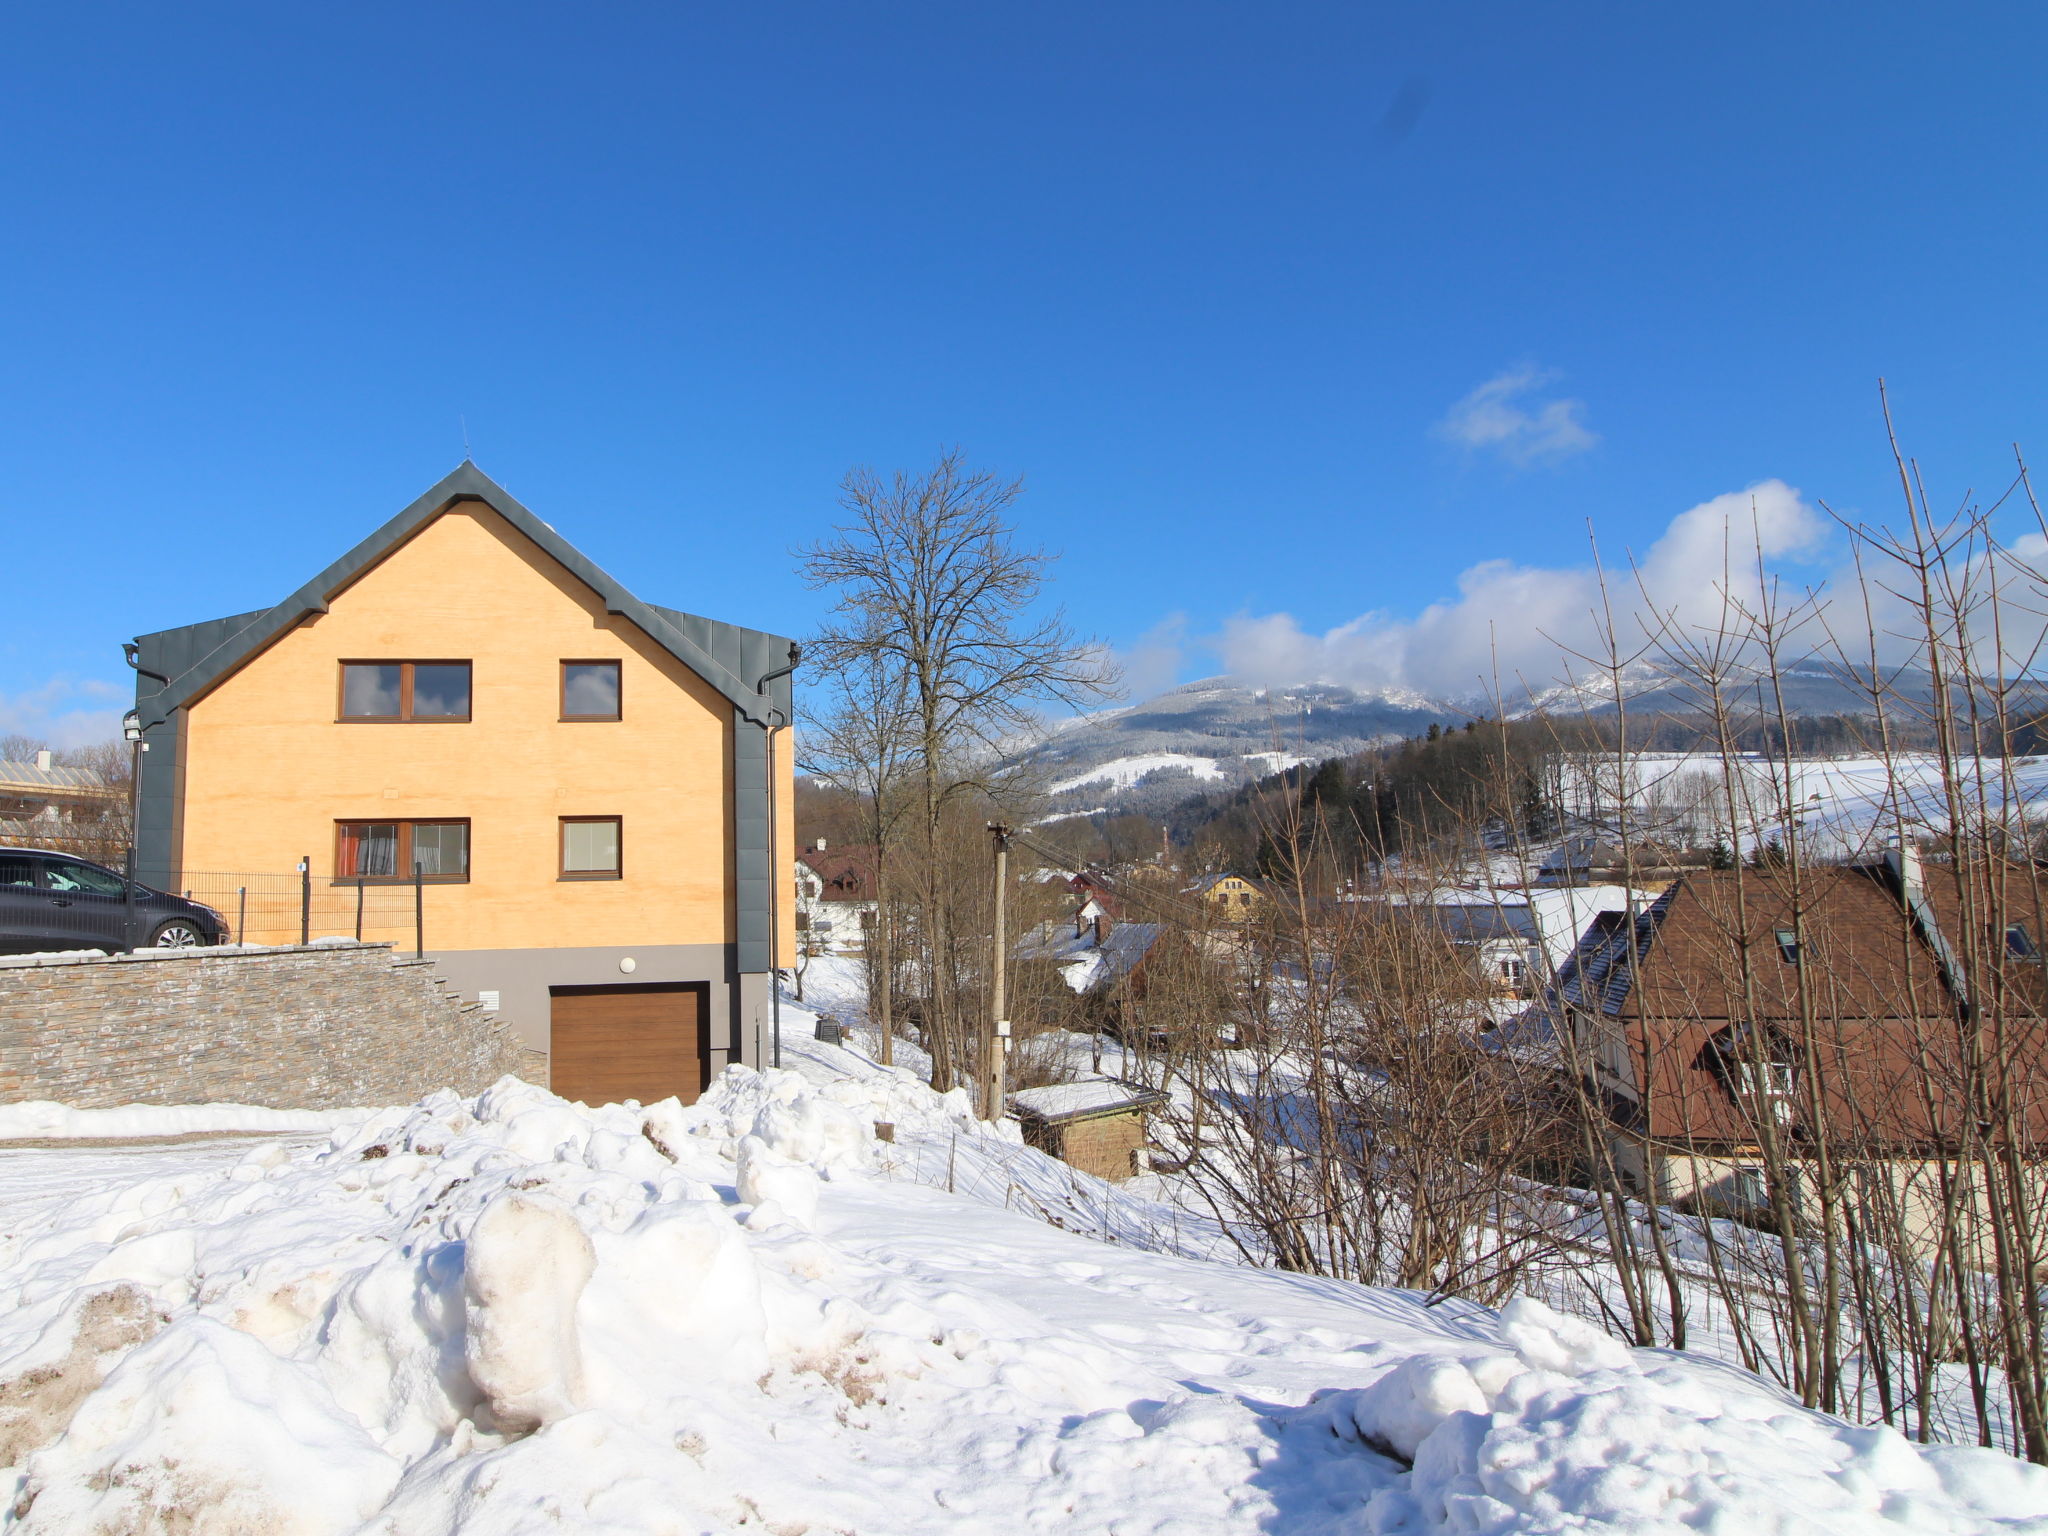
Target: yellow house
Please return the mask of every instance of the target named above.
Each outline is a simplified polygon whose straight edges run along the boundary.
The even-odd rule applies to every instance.
[[[793,852],[789,640],[643,603],[468,462],[281,603],[267,609],[140,637],[131,649],[145,751],[139,796],[138,873],[147,884],[214,893],[305,860],[326,912],[349,900],[420,901],[427,950],[451,985],[497,1009],[531,1047],[549,1053],[554,1091],[588,1102],[695,1095],[729,1061],[761,1062],[770,1052],[770,967],[794,952],[793,903],[776,897]],[[297,912],[245,924],[253,941],[297,940]]]
[[[1200,877],[1188,891],[1202,900],[1213,915],[1227,922],[1242,922],[1250,919],[1264,901],[1264,892],[1251,880],[1232,874],[1213,874]]]

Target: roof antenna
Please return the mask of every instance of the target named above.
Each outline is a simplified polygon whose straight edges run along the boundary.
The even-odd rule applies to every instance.
[[[466,424],[466,415],[459,413],[458,417],[463,441],[465,463],[472,462],[472,456],[469,437]]]

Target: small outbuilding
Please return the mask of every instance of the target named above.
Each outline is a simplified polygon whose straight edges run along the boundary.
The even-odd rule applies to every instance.
[[[1145,1169],[1146,1116],[1168,1102],[1164,1092],[1110,1077],[1019,1090],[1010,1096],[1009,1105],[1021,1123],[1026,1142],[1080,1170],[1111,1181],[1122,1181]]]

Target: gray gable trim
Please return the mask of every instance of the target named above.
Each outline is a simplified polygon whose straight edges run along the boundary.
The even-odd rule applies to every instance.
[[[139,667],[166,677],[169,683],[145,693],[148,679],[138,679],[138,704],[146,726],[159,722],[228,675],[250,657],[311,614],[326,612],[336,594],[456,502],[473,499],[487,504],[602,598],[607,611],[625,617],[727,698],[744,717],[760,727],[789,720],[790,682],[783,677],[762,693],[755,685],[763,675],[788,663],[790,640],[644,603],[468,461],[280,603],[266,610],[138,637]]]

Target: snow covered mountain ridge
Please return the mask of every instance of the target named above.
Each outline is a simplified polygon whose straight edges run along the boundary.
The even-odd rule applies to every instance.
[[[271,1142],[160,1149],[149,1157],[84,1150],[0,1163],[7,1240],[0,1250],[0,1457],[12,1470],[0,1528],[12,1532],[304,1536],[521,1536],[540,1532],[685,1533],[1272,1532],[1325,1536],[1713,1530],[1795,1533],[2048,1531],[2048,1472],[1975,1447],[1927,1447],[1805,1411],[1743,1372],[1663,1352],[1638,1352],[1527,1299],[1501,1311],[1147,1251],[1139,1240],[1098,1243],[1007,1207],[1082,1179],[910,1080],[871,1068],[830,1083],[731,1068],[697,1105],[577,1107],[509,1079],[483,1094],[372,1112],[317,1146]],[[1144,1203],[1095,1184],[1072,1209],[1131,1214]],[[975,1164],[1004,1171],[979,1199],[945,1189]]]
[[[1140,702],[1059,722],[1016,756],[1048,785],[1049,809],[1058,816],[1124,809],[1159,814],[1199,790],[1248,782],[1292,765],[1342,756],[1424,733],[1432,723],[1448,728],[1500,712],[1517,719],[1543,714],[1599,714],[1616,708],[1615,678],[1582,676],[1537,687],[1516,686],[1498,700],[1477,692],[1464,697],[1434,697],[1401,687],[1365,690],[1328,682],[1266,688],[1224,676],[1197,680]],[[1780,680],[1789,712],[1806,716],[1868,713],[1872,701],[1863,680],[1833,664],[1810,660],[1783,668]],[[1622,671],[1618,690],[1634,715],[1694,714],[1704,706],[1699,688],[1669,666],[1636,661]],[[1925,675],[1907,671],[1888,677],[1889,687],[1904,700],[1924,700],[1930,691]]]

